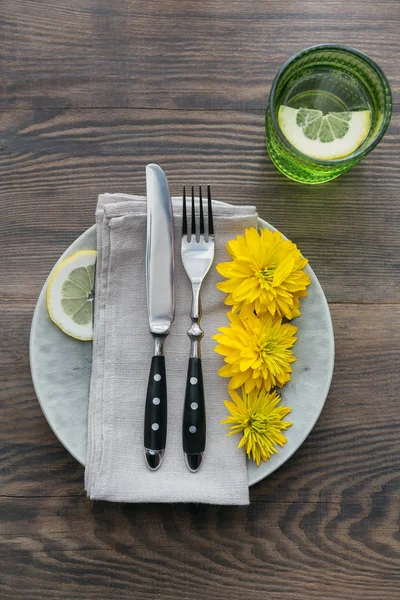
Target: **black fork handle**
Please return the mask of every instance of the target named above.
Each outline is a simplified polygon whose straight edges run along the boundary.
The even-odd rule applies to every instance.
[[[202,457],[206,444],[206,417],[204,391],[201,359],[192,357],[189,360],[187,376],[182,432],[183,448],[187,465],[190,470],[196,472],[200,466]]]

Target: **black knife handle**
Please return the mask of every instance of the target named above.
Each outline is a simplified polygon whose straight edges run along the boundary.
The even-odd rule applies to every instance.
[[[144,445],[147,450],[164,450],[166,445],[167,421],[167,391],[166,380],[165,357],[161,355],[151,357],[152,358],[147,391],[145,413],[144,434]]]
[[[206,417],[201,358],[190,358],[188,367],[184,408],[182,440],[183,438],[183,449],[186,454],[199,454],[205,451],[206,437]]]

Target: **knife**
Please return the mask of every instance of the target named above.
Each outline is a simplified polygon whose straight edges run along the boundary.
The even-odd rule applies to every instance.
[[[167,395],[166,374],[164,352],[164,343],[174,319],[175,296],[174,283],[174,257],[173,216],[172,205],[167,178],[161,168],[155,164],[149,164],[146,168],[147,206],[147,236],[146,261],[147,305],[150,330],[154,339],[154,354],[152,358],[147,391],[145,412],[144,433],[144,442],[146,463],[151,470],[155,470],[160,467],[163,459],[166,443],[167,423]]]

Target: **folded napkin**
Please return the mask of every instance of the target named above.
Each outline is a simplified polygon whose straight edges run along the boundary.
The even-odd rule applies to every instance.
[[[96,214],[98,255],[96,268],[95,315],[93,359],[88,420],[88,438],[85,479],[87,495],[93,499],[123,502],[190,502],[216,504],[248,504],[249,498],[245,453],[237,449],[238,436],[226,437],[225,427],[219,421],[228,414],[223,401],[228,398],[227,381],[216,375],[224,360],[213,350],[215,343],[211,338],[227,321],[223,295],[215,288],[219,278],[214,264],[228,259],[225,248],[226,242],[249,227],[258,225],[255,207],[214,203],[215,262],[204,282],[202,290],[203,308],[202,327],[205,333],[202,343],[202,358],[207,420],[207,441],[202,467],[195,475],[189,472],[184,461],[181,432],[187,368],[190,344],[186,332],[190,325],[191,285],[182,264],[180,255],[182,199],[173,198],[175,237],[175,270],[176,302],[175,319],[165,345],[168,399],[168,425],[166,451],[161,469],[153,472],[147,468],[144,457],[143,438],[145,399],[153,347],[147,316],[145,264],[146,230],[146,198],[119,194],[104,194],[99,197]]]

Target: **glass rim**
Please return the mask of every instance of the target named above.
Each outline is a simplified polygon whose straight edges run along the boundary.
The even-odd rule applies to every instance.
[[[379,65],[366,54],[350,46],[339,44],[328,43],[326,44],[319,44],[308,47],[295,54],[285,61],[278,71],[273,81],[270,92],[268,103],[268,108],[273,125],[282,143],[290,149],[295,154],[301,158],[322,165],[336,165],[345,164],[352,161],[356,158],[361,157],[369,153],[381,140],[387,129],[391,118],[392,110],[392,95],[390,85],[388,79]],[[375,71],[387,91],[385,94],[385,114],[381,129],[376,137],[363,149],[355,152],[347,157],[327,160],[314,158],[302,153],[293,146],[282,133],[274,109],[274,98],[277,85],[279,80],[288,67],[297,59],[311,52],[321,50],[328,50],[331,49],[344,51],[354,55],[363,60]]]

